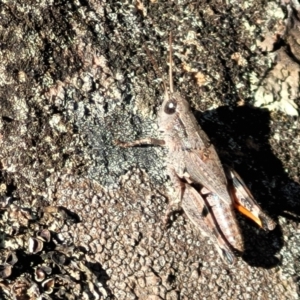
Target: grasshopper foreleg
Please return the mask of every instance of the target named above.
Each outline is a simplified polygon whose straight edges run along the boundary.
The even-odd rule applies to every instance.
[[[167,210],[164,219],[164,224],[167,224],[170,216],[174,211],[179,210],[181,209],[182,199],[186,185],[185,184],[178,176],[176,172],[172,167],[168,167],[168,174],[172,183],[173,192],[171,197],[169,197],[169,202]]]
[[[114,141],[114,145],[115,144],[119,146],[124,148],[137,146],[146,145],[164,146],[165,146],[165,142],[164,140],[147,137],[145,138],[144,138],[130,142],[124,142],[117,140]]]

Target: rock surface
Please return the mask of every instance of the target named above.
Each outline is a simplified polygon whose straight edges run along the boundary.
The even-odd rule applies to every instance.
[[[299,299],[300,211],[299,197],[300,191],[300,142],[298,114],[299,94],[299,3],[295,1],[209,1],[111,1],[41,1],[4,1],[0,8],[0,171],[0,231],[1,235],[0,294],[3,299],[293,299]],[[169,182],[164,166],[164,150],[150,146],[122,149],[113,144],[115,139],[130,140],[146,136],[157,137],[156,112],[162,98],[161,81],[155,73],[151,60],[156,61],[162,74],[167,74],[168,38],[170,30],[173,34],[174,79],[177,90],[189,100],[199,122],[214,143],[223,162],[232,165],[243,178],[261,205],[280,224],[272,233],[263,232],[249,221],[238,217],[245,240],[246,251],[234,267],[229,268],[222,263],[209,239],[204,238],[181,211],[175,214],[169,227],[164,227],[163,220],[167,207]],[[147,56],[144,45],[150,50],[153,60]]]

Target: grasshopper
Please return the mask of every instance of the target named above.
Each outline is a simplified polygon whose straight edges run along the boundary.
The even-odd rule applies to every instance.
[[[242,253],[244,249],[243,238],[235,214],[234,208],[249,217],[265,230],[273,230],[276,225],[274,221],[264,213],[238,174],[232,169],[228,167],[223,167],[215,149],[208,137],[197,122],[186,99],[173,89],[172,66],[172,37],[170,33],[169,78],[169,91],[163,79],[164,91],[164,98],[158,114],[158,123],[159,129],[162,134],[162,139],[146,138],[131,142],[114,141],[118,146],[127,147],[146,144],[165,146],[167,150],[167,170],[175,192],[169,205],[168,215],[176,204],[180,204],[190,221],[203,233],[212,239],[223,261],[229,264],[234,264],[236,252]],[[152,62],[156,68],[158,73],[158,67]]]

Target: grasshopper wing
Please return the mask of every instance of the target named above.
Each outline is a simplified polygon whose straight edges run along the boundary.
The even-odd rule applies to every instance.
[[[215,150],[212,144],[209,147],[203,150],[191,150],[186,152],[186,161],[189,161],[185,165],[186,170],[192,181],[193,182],[200,184],[206,188],[210,191],[218,195],[220,199],[228,205],[233,205],[233,202],[229,194],[227,187],[227,180],[223,168]],[[209,153],[205,156],[204,152]]]
[[[199,228],[201,232],[212,239],[221,257],[224,262],[230,265],[234,264],[235,260],[235,256],[232,250],[228,245],[220,233],[218,228],[215,223],[213,218],[202,197],[193,187],[188,184],[185,184],[185,189],[183,194],[182,203],[182,207],[185,212],[194,225]]]

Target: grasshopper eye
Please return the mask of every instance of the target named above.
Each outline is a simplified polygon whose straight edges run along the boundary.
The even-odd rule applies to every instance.
[[[177,105],[176,101],[172,100],[169,100],[166,104],[164,108],[164,112],[168,114],[172,114],[175,113]]]

